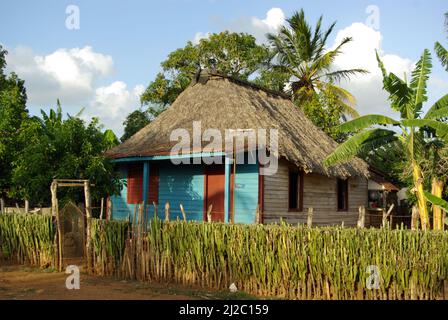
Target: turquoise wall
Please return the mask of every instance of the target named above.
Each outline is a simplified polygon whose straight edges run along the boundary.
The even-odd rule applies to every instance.
[[[168,161],[157,161],[159,172],[158,209],[158,214],[159,218],[164,219],[164,207],[166,202],[170,202],[170,218],[174,221],[177,217],[183,220],[179,205],[182,203],[187,214],[187,220],[203,221],[204,203],[204,165],[174,165]],[[245,164],[241,165],[237,165],[237,172],[235,182],[235,223],[254,223],[256,216],[256,210],[258,202],[258,185],[259,181],[258,174],[259,167],[258,164]],[[126,185],[127,173],[125,166],[121,166],[118,170],[121,180],[124,184],[123,188],[118,196],[111,196],[113,208],[113,218],[119,220],[126,220],[128,216],[133,217],[135,205],[131,204],[127,204],[127,189]],[[148,213],[150,217],[153,215],[153,205],[148,205]]]
[[[256,216],[256,210],[258,202],[258,189],[259,179],[258,172],[259,168],[258,164],[240,164],[242,165],[237,165],[235,183],[235,223],[254,223]]]
[[[169,162],[159,167],[159,182],[158,205],[159,203],[158,216],[164,219],[164,207],[166,202],[170,202],[170,219],[175,220],[176,218],[183,219],[180,209],[180,204],[182,204],[186,212],[188,220],[203,220],[204,200],[204,167],[201,165],[174,165]]]
[[[133,215],[135,204],[127,204],[127,170],[125,166],[120,166],[117,171],[119,175],[121,183],[122,183],[123,187],[118,195],[111,196],[111,199],[113,211],[112,215],[114,220],[124,220],[128,219],[128,215]]]

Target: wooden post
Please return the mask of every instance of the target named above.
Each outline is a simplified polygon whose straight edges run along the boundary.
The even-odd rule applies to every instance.
[[[58,267],[58,271],[61,272],[62,270],[63,251],[62,242],[62,235],[61,224],[58,207],[57,190],[57,182],[53,181],[50,187],[52,203],[52,215],[56,218],[57,230],[57,252],[58,262],[57,260]]]
[[[170,206],[169,202],[166,202],[165,207],[165,222],[169,222],[170,220]]]
[[[412,209],[411,226],[412,231],[413,230],[417,230],[417,224],[419,217],[419,212],[417,207],[415,206],[413,206]]]
[[[187,220],[186,215],[184,208],[182,204],[180,204],[180,208],[183,218],[184,222],[188,221]]]
[[[24,209],[26,214],[30,213],[29,212],[29,201],[30,200],[26,199],[24,201]]]
[[[158,211],[157,210],[157,205],[153,200],[154,212],[154,218],[158,217],[157,216]]]
[[[261,214],[260,207],[261,206],[257,205],[256,210],[256,217],[255,222],[256,224],[260,224],[261,222]]]
[[[387,211],[387,213],[385,209],[383,209],[382,226],[384,229],[387,225],[387,219],[391,213],[394,207],[394,204],[392,204]]]
[[[112,211],[113,213],[112,208],[113,210],[112,205],[112,201],[110,197],[108,197],[107,200],[107,207],[106,220],[108,221],[112,220]]]
[[[364,228],[365,226],[365,208],[364,206],[360,206],[359,209],[359,214],[357,226],[359,228]]]
[[[1,214],[5,213],[5,202],[3,197],[1,197],[0,200],[0,212]]]
[[[207,222],[210,222],[208,223],[212,222],[212,213],[211,215],[212,209],[212,204],[210,204],[210,205],[207,212]]]
[[[90,185],[90,184],[89,180],[85,180],[84,183],[85,203],[86,217],[87,221],[86,225],[87,229],[86,234],[86,242],[87,264],[87,272],[91,274],[92,262],[92,252],[91,235],[91,231],[90,227],[92,214],[91,209]]]
[[[311,206],[310,208],[308,208],[307,221],[307,225],[310,229],[312,227],[313,213],[313,209]]]
[[[104,219],[103,218],[104,203],[104,199],[102,196],[101,200],[100,211],[100,220]]]

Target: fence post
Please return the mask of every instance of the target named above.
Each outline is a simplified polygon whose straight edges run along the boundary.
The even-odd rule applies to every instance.
[[[5,210],[5,202],[3,197],[1,197],[0,200],[0,213],[2,214],[6,212],[4,212]]]
[[[364,206],[360,206],[359,209],[359,213],[357,227],[360,228],[364,228],[365,226],[365,208]]]
[[[312,227],[313,215],[313,209],[311,206],[310,208],[308,208],[307,221],[307,225],[310,229]]]
[[[188,221],[187,220],[186,215],[184,208],[182,204],[180,204],[180,208],[183,218],[184,222]]]
[[[257,205],[256,210],[256,217],[255,222],[256,224],[260,224],[261,220],[261,214],[260,207],[261,206]]]
[[[158,215],[157,209],[157,205],[153,200],[154,213],[154,217],[155,219]]]
[[[56,220],[57,228],[57,247],[58,267],[58,271],[61,272],[62,270],[62,260],[63,256],[62,247],[62,235],[61,224],[58,207],[57,190],[57,181],[53,181],[51,184],[50,188],[52,200],[52,215],[55,216]]]
[[[104,219],[103,218],[104,204],[104,199],[102,196],[101,200],[100,209],[100,220]]]
[[[112,201],[110,197],[110,195],[107,199],[107,205],[106,220],[108,221],[112,220]]]
[[[417,224],[419,217],[419,212],[417,207],[415,206],[413,206],[412,209],[411,226],[411,230],[417,230]]]
[[[29,201],[30,200],[26,199],[24,201],[24,206],[25,214],[28,214],[29,212]]]
[[[212,222],[212,214],[211,216],[212,208],[212,204],[211,204],[208,209],[207,214],[207,222],[210,222],[208,223]]]
[[[170,218],[170,206],[169,202],[166,202],[165,207],[165,222],[169,222]]]
[[[394,207],[394,204],[392,204],[387,211],[386,213],[386,209],[383,209],[382,226],[384,229],[387,225],[387,219],[391,213]]]
[[[84,183],[85,203],[86,217],[87,221],[86,226],[87,230],[86,231],[86,238],[87,236],[86,242],[87,264],[87,272],[91,274],[92,262],[92,253],[91,236],[91,232],[90,227],[92,214],[91,209],[90,185],[90,180],[85,180]]]

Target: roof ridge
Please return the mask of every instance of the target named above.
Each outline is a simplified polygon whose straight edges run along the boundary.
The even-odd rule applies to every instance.
[[[228,75],[224,73],[215,70],[211,70],[207,68],[203,69],[199,69],[194,75],[192,80],[189,86],[193,86],[198,83],[205,84],[213,76],[227,79],[235,83],[249,87],[253,89],[260,90],[272,95],[280,97],[284,99],[291,100],[291,95],[286,93],[264,87],[264,86],[251,82],[247,80],[244,80],[235,76]]]

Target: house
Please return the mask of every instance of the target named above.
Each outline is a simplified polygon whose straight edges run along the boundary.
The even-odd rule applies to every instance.
[[[338,145],[313,124],[290,100],[289,96],[268,90],[241,80],[206,71],[199,72],[190,85],[167,110],[125,142],[108,151],[105,155],[114,161],[123,181],[126,185],[118,196],[112,196],[113,214],[114,219],[122,219],[133,213],[135,204],[144,201],[149,212],[154,212],[153,202],[157,204],[159,217],[163,217],[165,203],[169,201],[172,219],[181,218],[180,203],[184,208],[190,220],[205,220],[207,209],[211,206],[212,220],[239,223],[252,223],[256,221],[258,211],[264,223],[276,222],[282,218],[291,223],[306,222],[307,208],[314,208],[313,223],[321,225],[335,224],[356,225],[359,206],[367,206],[367,180],[369,173],[367,164],[357,158],[346,163],[328,168],[323,166],[323,161]],[[238,146],[232,140],[231,147],[226,146],[209,148],[203,146],[212,143],[207,130],[227,138],[228,131],[236,133],[258,132],[255,145],[246,141]],[[174,131],[177,138],[179,130],[197,142],[190,145],[186,142],[172,141]],[[259,137],[263,129],[270,132],[264,140]],[[173,154],[173,149],[181,149],[187,152]],[[221,160],[218,164],[211,164],[210,159]],[[239,156],[246,160],[242,163],[237,160]]]
[[[378,169],[370,166],[369,170],[370,174],[368,182],[368,204],[367,208],[368,218],[366,218],[366,225],[373,227],[380,227],[382,224],[382,220],[383,212],[390,210],[392,221],[399,225],[403,221],[406,225],[410,223],[410,219],[406,220],[396,218],[396,216],[402,217],[403,212],[409,211],[406,205],[400,201],[399,188],[387,178],[385,173]]]

